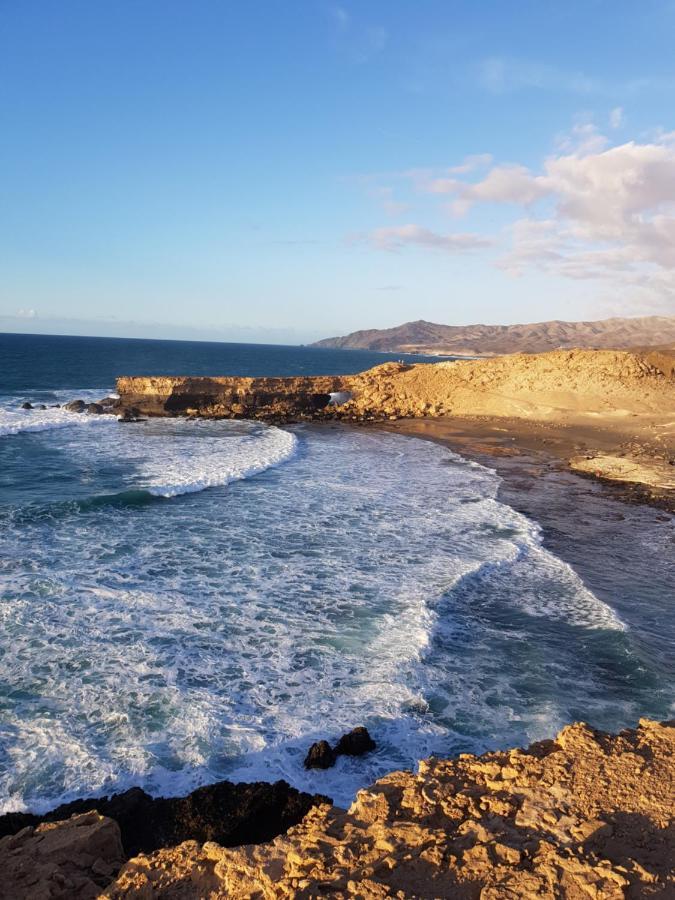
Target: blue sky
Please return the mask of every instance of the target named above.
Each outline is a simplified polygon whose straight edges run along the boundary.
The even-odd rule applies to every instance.
[[[675,312],[675,1],[592,0],[488,2],[232,2],[201,0],[62,0],[58,3],[0,0],[0,329],[295,341],[420,318],[449,323],[508,322]]]

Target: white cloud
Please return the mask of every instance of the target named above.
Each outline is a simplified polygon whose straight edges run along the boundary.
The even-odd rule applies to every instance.
[[[478,178],[476,170],[491,165],[488,157],[473,157],[438,171],[411,170],[408,177],[412,190],[450,203],[450,209],[459,217],[475,206],[494,204],[517,208],[513,222],[491,234],[441,233],[418,223],[376,229],[366,238],[374,248],[392,250],[413,246],[457,253],[509,242],[509,251],[495,262],[498,267],[516,276],[539,270],[577,283],[586,280],[613,295],[618,306],[632,296],[641,307],[675,312],[675,138],[673,132],[657,132],[653,140],[612,145],[591,122],[578,123],[569,135],[556,141],[555,149],[536,169],[515,163],[495,163]]]
[[[378,249],[396,251],[411,246],[419,246],[454,253],[459,253],[487,247],[491,244],[491,240],[476,234],[466,233],[460,233],[440,234],[416,224],[377,228],[365,237],[370,244]]]

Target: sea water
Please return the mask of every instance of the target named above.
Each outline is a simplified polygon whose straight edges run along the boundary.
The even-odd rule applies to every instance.
[[[112,373],[163,372],[275,374],[358,370],[383,360],[382,355],[306,349],[45,338],[0,337],[3,354],[0,414],[0,810],[49,808],[64,800],[140,785],[152,794],[177,795],[214,780],[285,780],[348,804],[357,789],[394,768],[413,768],[421,757],[527,744],[580,717],[604,729],[625,727],[642,715],[672,716],[673,558],[671,516],[631,536],[628,511],[621,563],[635,580],[608,571],[602,590],[593,590],[580,573],[552,551],[538,523],[500,500],[500,476],[433,443],[370,429],[309,425],[280,428],[253,422],[153,420],[135,426],[58,409],[20,410],[22,401],[57,403],[76,396],[94,400],[114,388]],[[341,758],[331,771],[304,771],[303,758],[314,739],[335,738],[356,725],[367,725],[379,748],[363,759]]]

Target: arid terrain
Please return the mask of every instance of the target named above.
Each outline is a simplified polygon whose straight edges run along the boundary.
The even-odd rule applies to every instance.
[[[651,316],[638,318],[614,318],[597,321],[567,322],[557,320],[538,323],[511,325],[482,325],[454,326],[437,324],[421,320],[386,329],[371,329],[319,341],[313,346],[446,355],[487,356],[520,352],[539,353],[556,349],[589,348],[620,349],[663,344],[675,341],[675,317]]]

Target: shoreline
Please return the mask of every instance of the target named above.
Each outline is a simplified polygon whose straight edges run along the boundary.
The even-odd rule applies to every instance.
[[[623,503],[630,502],[636,515],[647,515],[652,523],[670,521],[655,502],[641,512],[635,505],[645,503],[629,487],[605,483],[594,476],[584,478],[568,467],[567,460],[570,451],[585,449],[581,443],[613,450],[615,438],[599,430],[575,428],[569,425],[501,419],[454,418],[418,419],[371,423],[315,423],[319,427],[360,428],[380,430],[439,443],[467,458],[495,469],[503,480],[498,493],[499,499],[535,520],[542,528],[545,541],[555,553],[591,582],[592,591],[599,593],[596,574],[585,570],[575,557],[578,548],[570,546],[570,535],[566,534],[561,541],[556,538],[558,510],[552,509],[549,502],[553,494],[561,501],[569,501],[575,512],[594,518],[598,502],[608,509],[607,516],[620,515],[615,511]],[[283,860],[292,858],[287,850],[305,853],[302,837],[318,823],[325,821],[331,834],[335,822],[342,822],[342,816],[351,828],[352,820],[339,807],[320,805],[321,798],[304,795],[285,785],[282,793],[286,804],[289,795],[311,805],[307,814],[290,823],[291,829],[278,832],[279,837],[253,848],[250,840],[228,844],[211,835],[198,820],[210,807],[207,795],[221,786],[217,783],[199,789],[195,794],[203,794],[206,802],[201,811],[197,803],[185,818],[187,831],[180,832],[171,825],[172,834],[182,834],[176,843],[158,843],[155,852],[146,844],[148,853],[127,862],[116,860],[114,868],[123,863],[121,873],[111,873],[116,880],[112,884],[105,875],[112,896],[131,898],[157,877],[180,880],[183,865],[199,877],[205,866],[210,867],[210,854],[224,861],[255,858],[260,867],[260,881],[264,881],[268,857],[273,867],[288,866]],[[428,781],[432,784],[436,765],[451,771],[461,766],[463,755],[442,760],[421,761],[419,777],[409,770],[402,772],[396,770],[359,793],[367,799],[354,801],[369,809],[369,797],[386,793],[388,784],[419,785]],[[15,846],[29,846],[31,840],[41,841],[43,832],[35,833],[33,819],[47,820],[48,814],[42,818],[25,815],[23,837]],[[494,759],[500,754],[507,758],[505,765],[513,763],[514,755],[524,751],[504,748],[475,758],[479,768],[482,760]],[[493,870],[518,874],[521,865],[505,860],[502,870],[497,863]],[[586,726],[570,725],[565,729],[576,729],[581,739],[578,752],[583,753],[588,731],[582,731]],[[94,808],[93,801],[68,805],[81,817],[85,808]],[[189,797],[169,799],[170,808],[182,808]],[[561,815],[561,809],[553,797],[547,795],[553,815]],[[294,896],[296,876],[289,875],[288,894]],[[256,786],[264,792],[279,786],[263,782]],[[248,785],[244,781],[231,786],[244,793]],[[493,868],[483,870],[481,877],[492,879]],[[523,873],[529,865],[527,850],[523,854]],[[578,859],[586,866],[587,858],[585,849]],[[333,871],[334,862],[326,859],[327,872]],[[569,510],[563,510],[566,522],[572,525]],[[346,835],[341,841],[349,848],[352,838]],[[149,809],[160,805],[154,797],[148,804]],[[528,752],[537,758],[536,744]],[[399,809],[398,814],[405,818],[409,811]],[[587,827],[580,812],[580,828]],[[614,525],[618,530],[627,531],[627,527]],[[238,848],[232,851],[221,849],[228,846]],[[386,818],[380,827],[389,828]],[[386,840],[396,842],[396,837],[387,836]],[[401,869],[407,865],[402,854]],[[191,834],[195,821],[200,826]],[[538,823],[545,837],[546,827]],[[593,816],[589,814],[589,822],[595,823]],[[583,531],[578,542],[583,544]],[[603,827],[601,815],[598,829]],[[631,848],[628,858],[636,852]],[[165,896],[159,891],[154,896]],[[136,854],[126,853],[127,858]]]
[[[530,473],[565,472],[604,488],[610,497],[620,502],[649,506],[675,515],[675,468],[671,455],[675,453],[675,441],[671,432],[659,437],[664,446],[655,446],[654,430],[661,425],[648,424],[625,429],[607,420],[597,423],[570,421],[556,422],[515,418],[479,416],[471,417],[452,417],[404,419],[364,426],[424,439],[441,444],[460,454],[497,470],[502,477],[510,478],[514,468],[529,469]],[[643,459],[644,478],[629,479],[614,471],[608,460],[624,460],[632,463]],[[656,479],[664,473],[673,479],[673,488],[661,486]],[[629,446],[638,452],[639,456],[627,456],[625,449]]]

